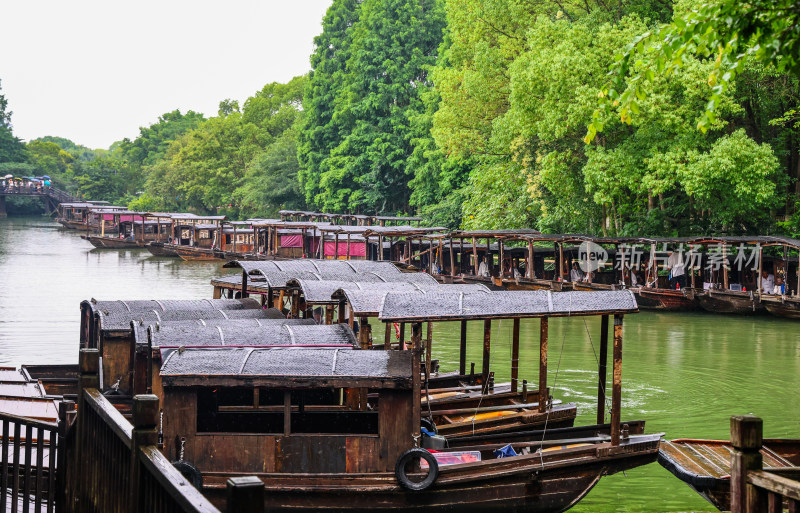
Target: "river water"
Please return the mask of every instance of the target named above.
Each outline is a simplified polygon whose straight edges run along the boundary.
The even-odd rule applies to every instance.
[[[623,419],[646,419],[648,432],[664,432],[667,438],[729,438],[729,415],[751,413],[763,418],[766,437],[800,437],[800,323],[769,317],[736,317],[697,313],[685,314],[644,312],[625,316],[623,362]],[[211,297],[210,278],[226,273],[218,263],[193,263],[153,257],[146,251],[95,250],[74,231],[61,230],[58,224],[44,218],[0,218],[0,365],[18,365],[22,363],[76,363],[81,299],[187,299]],[[596,414],[597,358],[600,318],[551,319],[550,326],[549,384],[556,398],[579,404],[577,424],[594,424]],[[573,511],[588,512],[659,512],[710,511],[714,508],[656,463],[604,478]],[[511,321],[494,321],[492,335],[492,365],[498,383],[510,379]],[[538,379],[538,320],[522,321],[520,376],[535,384]],[[434,325],[434,358],[440,359],[443,371],[457,368],[459,337],[457,323]],[[482,322],[469,327],[468,360],[480,367],[482,342]]]

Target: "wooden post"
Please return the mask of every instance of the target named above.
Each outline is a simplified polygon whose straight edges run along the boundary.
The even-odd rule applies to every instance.
[[[444,274],[443,248],[443,237],[439,239],[438,264],[439,264],[439,274]],[[788,265],[787,268],[788,270]],[[788,272],[787,275],[788,277]]]
[[[563,266],[564,262],[563,253],[563,243],[558,242],[559,267],[558,265],[559,273],[559,281],[563,281],[564,277],[564,270]]]
[[[390,350],[391,348],[391,337],[392,323],[388,322],[386,323],[385,324],[385,330],[384,349],[386,350]]]
[[[519,346],[520,324],[520,318],[515,318],[513,322],[512,349],[511,364],[511,391],[516,393],[518,386],[519,362]]]
[[[451,236],[449,239],[449,245],[450,267],[450,276],[455,278],[456,274],[456,264],[454,256],[453,239]],[[800,272],[797,273],[800,275]]]
[[[401,322],[400,325],[400,340],[399,342],[401,350],[405,341],[405,323]]]
[[[747,483],[747,477],[748,471],[761,470],[763,465],[762,454],[761,456],[763,421],[759,417],[748,415],[731,416],[730,422],[731,442],[733,449],[731,457],[730,494],[731,513],[753,513],[767,511],[765,494],[760,493],[756,487]]]
[[[142,493],[140,486],[140,471],[141,466],[139,458],[140,447],[157,445],[158,441],[157,429],[159,416],[159,400],[158,396],[151,394],[133,396],[133,426],[131,442],[130,473],[128,484],[128,499],[131,506],[131,511],[140,511],[139,504]]]
[[[229,478],[226,483],[227,491],[226,509],[227,513],[239,513],[243,512],[252,513],[265,513],[265,485],[257,476],[246,476]]]
[[[466,319],[461,321],[460,344],[459,367],[459,372],[462,376],[466,373],[466,369],[467,331],[467,323]]]
[[[498,237],[499,251],[499,258],[500,262],[499,263],[500,271],[497,276],[502,280],[505,274],[505,270],[504,249],[503,239]],[[512,275],[513,277],[513,272]]]
[[[722,246],[723,258],[723,277],[724,289],[729,290],[728,266],[727,255],[727,247],[723,242]],[[758,279],[760,279],[760,269],[759,271],[759,275],[756,281],[758,287]]]
[[[472,237],[473,253],[473,261],[474,275],[478,277],[478,268],[479,266],[477,248],[477,241],[476,237]],[[462,246],[462,250],[463,252],[463,248]],[[463,238],[462,241],[463,243]]]
[[[363,316],[359,318],[359,344],[361,349],[369,349],[369,331],[368,318]]]
[[[533,279],[534,275],[534,269],[533,271],[534,261],[534,255],[533,242],[529,240],[528,249],[528,259],[526,272],[528,279]]]
[[[412,423],[414,434],[418,435],[421,418],[421,402],[419,399],[421,394],[420,371],[421,343],[421,332],[422,328],[420,322],[415,322],[411,324],[412,336],[412,399]]]
[[[487,318],[484,322],[484,337],[482,363],[482,377],[484,390],[486,390],[488,386],[488,379],[490,371],[490,356],[491,334],[491,320]]]
[[[597,424],[603,424],[605,420],[605,403],[606,395],[607,373],[608,336],[609,328],[609,315],[603,315],[601,319],[601,332],[600,343],[598,377],[598,397]]]
[[[430,378],[431,371],[432,351],[432,324],[430,321],[427,323],[426,350],[426,379]]]
[[[756,246],[760,248],[759,249],[758,277],[756,281],[758,290],[758,297],[760,302],[762,297],[763,285],[762,275],[763,269],[763,249],[758,245]],[[773,291],[769,291],[770,294]]]
[[[248,285],[248,278],[247,271],[243,269],[242,272],[241,294],[241,297],[244,298],[248,297],[248,293],[247,289]]]
[[[620,437],[621,403],[621,376],[622,354],[622,346],[623,314],[614,314],[613,368],[611,419],[611,442],[613,446],[619,445]]]
[[[540,355],[539,378],[539,402],[538,411],[542,413],[546,411],[548,402],[547,381],[548,340],[549,318],[547,317],[542,317],[540,327]]]
[[[78,392],[76,405],[78,413],[75,424],[76,434],[75,438],[76,442],[73,465],[76,476],[81,475],[81,471],[83,451],[82,433],[86,428],[86,418],[83,412],[85,412],[87,407],[84,397],[84,391],[91,388],[99,389],[99,350],[95,348],[90,349],[80,349],[79,356]]]
[[[346,322],[345,313],[345,302],[344,300],[340,300],[338,304],[337,315],[337,323],[339,324],[343,324]]]
[[[334,253],[333,257],[334,261],[339,259],[339,252],[338,248],[339,244],[339,235],[338,230],[337,232],[333,232],[334,238]],[[324,239],[322,236],[321,238],[323,241],[323,246],[324,244]]]
[[[334,306],[332,305],[326,305],[325,322],[326,325],[330,325],[333,324],[333,312]]]
[[[55,511],[66,511],[66,486],[65,473],[68,472],[67,467],[68,463],[66,459],[67,450],[59,450],[57,453],[57,461],[56,468],[63,469],[55,473]],[[75,415],[75,402],[66,400],[59,403],[58,425],[57,438],[57,447],[65,448],[67,431],[69,423],[68,417]]]

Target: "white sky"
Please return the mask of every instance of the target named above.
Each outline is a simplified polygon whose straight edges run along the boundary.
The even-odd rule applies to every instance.
[[[208,117],[216,115],[219,101],[228,97],[242,102],[270,81],[284,82],[308,71],[314,36],[321,32],[321,20],[332,0],[224,0],[141,0],[133,3],[110,0],[0,0],[0,86],[12,112],[13,133],[26,141],[48,135],[64,137],[91,148],[107,148],[116,140],[136,137],[140,126],[152,125],[161,114],[175,109],[200,111]]]

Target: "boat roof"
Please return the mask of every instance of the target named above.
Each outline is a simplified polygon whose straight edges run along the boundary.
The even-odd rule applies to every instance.
[[[147,345],[147,337],[148,329],[152,326],[159,326],[161,330],[167,327],[225,327],[229,326],[236,327],[262,328],[266,327],[277,328],[284,324],[317,324],[313,319],[295,319],[253,317],[255,318],[229,318],[197,319],[173,321],[168,320],[142,319],[131,321],[131,326],[134,336],[134,340],[137,345]]]
[[[378,316],[380,320],[390,322],[417,322],[451,320],[509,318],[526,318],[560,316],[620,314],[638,312],[638,305],[631,290],[609,291],[581,291],[555,292],[542,290],[532,291],[451,292],[441,289],[424,294],[404,293],[389,293],[384,296]]]
[[[337,348],[293,348],[188,348],[183,351],[173,351],[164,359],[160,372],[164,386],[271,386],[283,388],[307,388],[356,386],[374,388],[411,388],[412,356],[410,351],[380,351]]]
[[[343,288],[362,290],[406,291],[410,292],[439,287],[438,282],[429,275],[422,273],[401,273],[396,280],[388,280],[376,274],[370,273],[365,273],[352,276],[338,277],[351,279],[312,279],[304,278],[287,280],[285,287],[300,287],[307,303],[323,304],[328,303],[337,303],[338,299],[333,297],[334,292]],[[268,276],[266,281],[271,282]]]
[[[149,326],[147,330],[150,343],[153,347],[161,347],[163,356],[166,349],[212,346],[235,347],[266,346],[308,346],[323,347],[328,346],[357,347],[357,340],[351,328],[346,324],[318,325],[310,318],[301,323],[286,323],[284,319],[260,326],[238,323],[229,323],[218,325],[199,326],[191,323],[158,324]]]
[[[129,332],[131,321],[147,324],[169,321],[177,321],[223,319],[235,319],[258,318],[262,319],[277,318],[283,318],[282,314],[276,309],[260,309],[224,310],[203,309],[199,310],[176,310],[163,312],[156,310],[132,313],[120,312],[112,314],[99,316],[99,330],[107,332],[112,331],[118,331]]]
[[[128,312],[141,312],[152,310],[163,312],[174,310],[200,310],[204,309],[213,310],[258,309],[262,307],[257,300],[249,298],[239,299],[161,300],[110,300],[106,301],[93,299],[81,301],[81,310],[87,308],[92,311],[106,314]]]
[[[436,293],[443,289],[450,293],[487,293],[491,290],[483,284],[461,284],[443,285],[427,288],[416,284],[380,283],[371,283],[367,284],[357,283],[351,283],[334,291],[332,295],[334,300],[345,299],[349,304],[355,316],[373,316],[378,315],[385,296],[391,293],[408,293],[425,294]]]

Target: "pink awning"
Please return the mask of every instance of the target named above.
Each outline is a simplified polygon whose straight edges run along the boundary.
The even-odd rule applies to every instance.
[[[347,241],[339,241],[338,248],[338,252],[334,241],[325,241],[324,251],[325,257],[330,257],[334,256],[341,257],[346,257],[348,254],[347,245]],[[351,257],[362,257],[366,256],[366,246],[365,242],[350,242],[350,249],[349,253]]]

